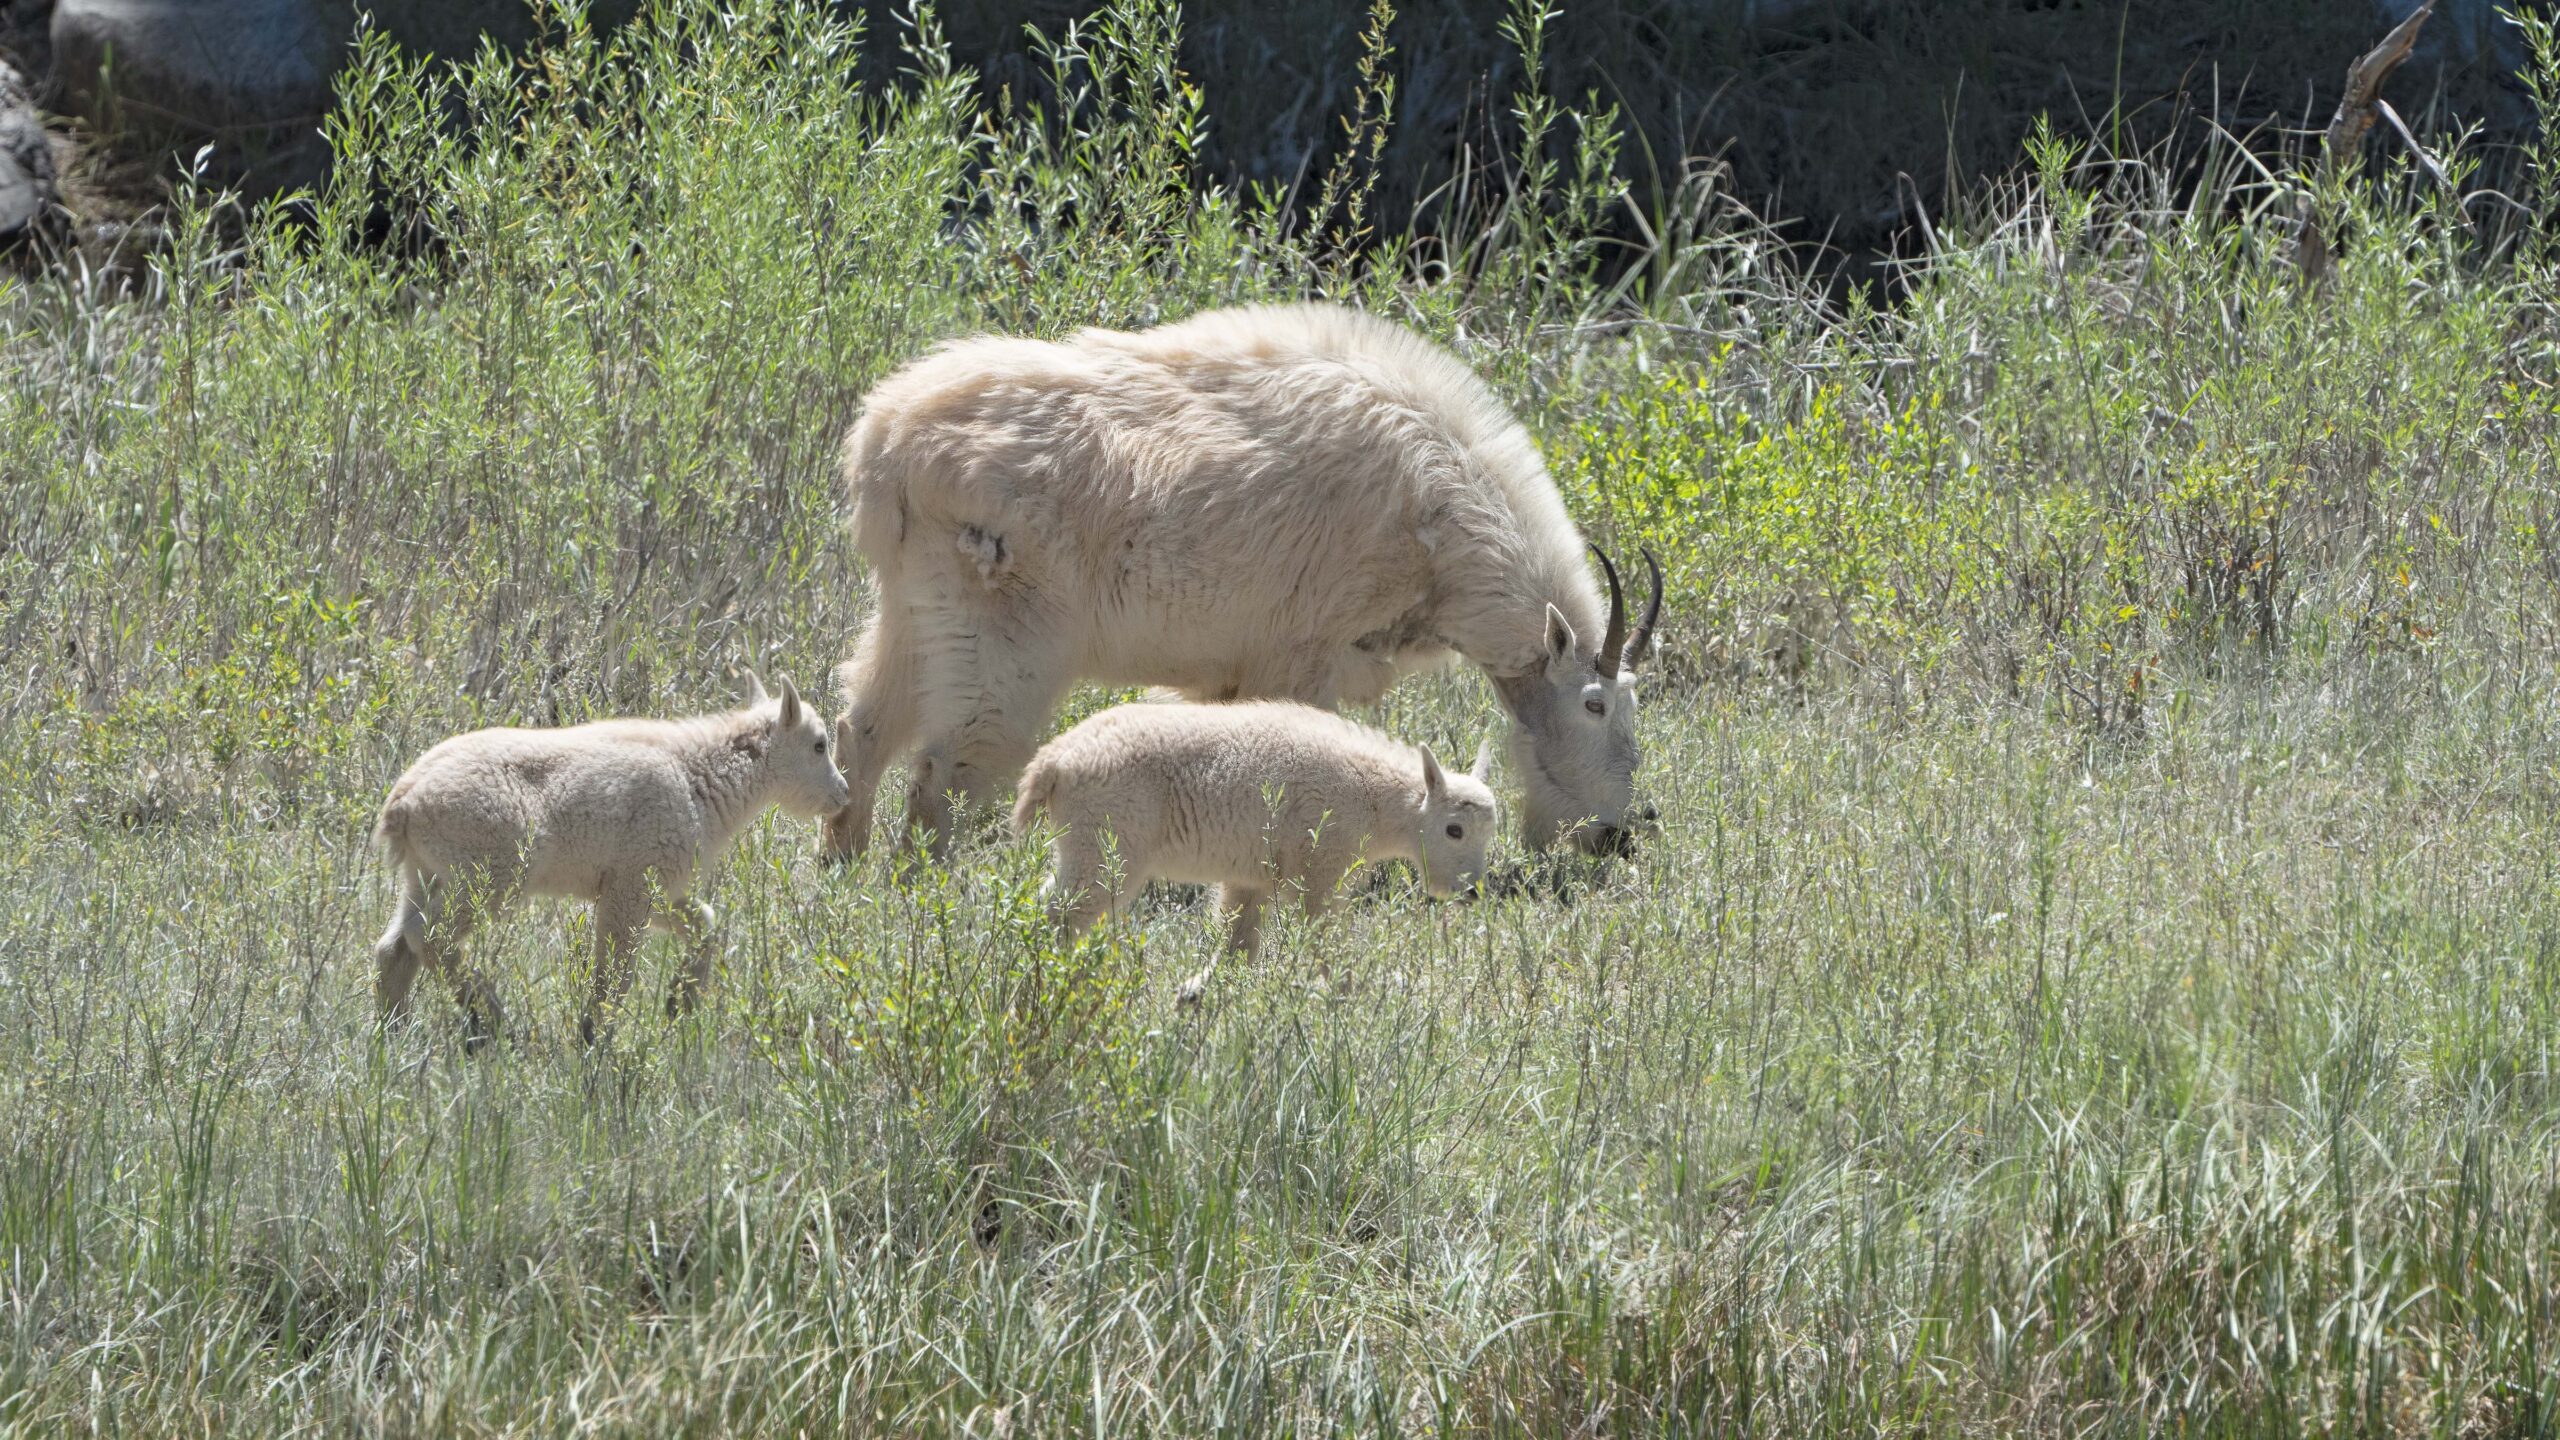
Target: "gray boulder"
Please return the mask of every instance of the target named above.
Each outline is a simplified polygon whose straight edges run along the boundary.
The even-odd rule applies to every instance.
[[[203,142],[214,141],[211,175],[254,195],[320,181],[328,161],[319,131],[355,29],[357,0],[0,0],[0,4],[50,4],[54,108],[82,118],[109,148],[137,154],[157,148],[185,157]],[[486,36],[513,47],[536,36],[535,10],[527,0],[364,0],[382,30],[408,51],[450,59],[469,58]],[[641,0],[592,0],[589,18],[600,27],[619,23],[637,10]]]
[[[355,24],[356,0],[55,0],[50,35],[62,109],[114,130],[222,137],[246,128],[315,126],[330,104],[332,79],[347,53]],[[404,48],[429,55],[467,59],[486,35],[513,47],[535,37],[534,8],[524,0],[368,0],[377,24]],[[638,9],[639,0],[596,0],[589,13],[599,27],[620,22]]]
[[[525,0],[367,0],[366,7],[384,32],[408,50],[453,59],[466,59],[476,52],[484,36],[509,49],[523,46],[538,38],[535,11]],[[642,0],[590,0],[588,18],[600,30],[625,22],[641,8]]]
[[[50,73],[49,23],[54,0],[0,0],[0,63],[14,63],[22,76],[39,83]]]
[[[2404,70],[2420,80],[2415,85],[2404,82],[2391,90],[2413,105],[2425,103],[2428,86],[2454,82],[2470,101],[2472,112],[2464,117],[2485,121],[2493,133],[2518,134],[2529,132],[2536,118],[2520,77],[2531,57],[2521,29],[2504,17],[2513,0],[2435,0],[2434,12],[2418,36]],[[2421,0],[2375,0],[2376,38],[2416,9]]]
[[[56,201],[56,169],[48,140],[34,113],[31,95],[21,76],[4,61],[0,61],[0,239],[8,239],[40,227]]]
[[[331,80],[351,34],[352,7],[321,0],[57,0],[50,30],[59,107],[112,134],[224,136],[277,128],[313,129],[329,104]]]

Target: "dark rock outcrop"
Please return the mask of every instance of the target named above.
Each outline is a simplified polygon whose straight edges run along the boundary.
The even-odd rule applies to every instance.
[[[2203,128],[2180,118],[2208,114],[2264,150],[2316,129],[2334,102],[2347,64],[2420,0],[2105,0],[1976,0],[1916,6],[1896,0],[1567,0],[1549,31],[1547,86],[1578,105],[1594,98],[1620,106],[1640,204],[1669,205],[1686,155],[1718,154],[1731,169],[1715,187],[1850,255],[1886,255],[1979,179],[2020,165],[2020,138],[2037,115],[2131,151],[2177,156]],[[216,176],[255,193],[318,179],[325,161],[317,131],[354,27],[358,0],[0,0],[0,57],[14,55],[41,103],[85,122],[86,137],[165,179],[169,161],[214,140]],[[1222,176],[1312,191],[1340,146],[1370,0],[1189,0],[1181,62],[1209,99],[1205,168]],[[1399,0],[1388,67],[1397,85],[1395,123],[1383,154],[1375,213],[1386,228],[1470,223],[1435,211],[1434,196],[1497,194],[1498,185],[1448,186],[1455,163],[1505,154],[1517,57],[1489,18],[1506,8],[1489,0]],[[2387,97],[2417,126],[2480,119],[2492,152],[2534,123],[2515,74],[2523,49],[2498,0],[2434,0],[2434,15]],[[988,98],[1042,96],[1048,76],[1023,41],[1026,22],[1057,35],[1101,0],[944,0],[937,6],[958,58],[977,72]],[[362,0],[389,37],[417,53],[464,59],[487,37],[509,47],[535,41],[539,24],[526,0]],[[898,84],[902,0],[830,0],[867,20],[866,79]],[[592,0],[590,19],[601,28],[627,20],[642,0]]]
[[[1616,104],[1630,140],[1622,154],[1642,205],[1667,204],[1685,156],[1718,155],[1731,169],[1716,188],[1847,256],[1887,255],[1916,236],[1919,219],[2023,163],[2021,141],[2041,114],[2062,131],[2177,164],[2211,134],[2197,117],[2211,116],[2264,154],[2316,133],[2337,101],[2347,68],[2419,0],[1654,0],[1562,0],[1548,33],[1545,83],[1568,102]],[[1206,167],[1230,178],[1313,191],[1341,145],[1370,0],[1189,0],[1183,7],[1182,66],[1207,97]],[[1396,123],[1385,150],[1375,209],[1390,230],[1418,211],[1425,226],[1452,223],[1434,209],[1461,154],[1479,163],[1510,150],[1509,98],[1520,80],[1516,53],[1493,22],[1509,8],[1499,0],[1397,0],[1387,70],[1396,81]],[[2516,0],[2435,0],[2435,12],[2387,97],[2414,126],[2482,121],[2484,148],[2508,143],[2533,122],[2514,74],[2524,49],[2500,10]],[[936,6],[958,61],[979,74],[984,95],[1043,96],[1046,69],[1023,43],[1026,22],[1055,35],[1096,0],[943,0]],[[894,83],[903,0],[842,0],[865,15],[867,79]],[[1499,182],[1481,179],[1471,194],[1500,195]]]
[[[318,132],[353,25],[353,8],[311,0],[56,0],[51,26],[53,107],[86,123],[88,142],[161,172],[209,142],[208,177],[257,194],[317,181],[325,172],[325,149]]]
[[[47,135],[35,117],[32,94],[18,73],[6,61],[0,61],[0,242],[12,239],[42,227],[53,213],[57,198],[55,165]]]
[[[59,108],[111,133],[220,137],[271,128],[315,125],[329,103],[331,83],[352,29],[352,11],[313,0],[56,0],[51,36]]]
[[[384,33],[411,51],[457,59],[469,58],[485,37],[507,47],[522,47],[538,38],[533,9],[522,0],[368,0],[367,7]],[[643,0],[589,0],[589,23],[601,29],[619,25],[638,12]]]
[[[356,0],[0,0],[11,5],[50,5],[51,104],[85,122],[95,140],[136,159],[158,150],[185,156],[210,140],[215,177],[257,194],[318,180],[326,164],[318,132],[356,27]],[[467,58],[486,36],[513,47],[536,39],[534,12],[523,0],[369,0],[367,7],[385,33],[409,50],[447,58]],[[595,0],[589,15],[598,26],[617,24],[636,11],[641,0]]]
[[[0,0],[0,63],[12,63],[23,78],[33,85],[41,82],[50,72],[49,22],[54,0]]]

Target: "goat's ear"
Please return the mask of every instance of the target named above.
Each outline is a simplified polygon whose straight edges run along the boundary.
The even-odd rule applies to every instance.
[[[744,679],[746,690],[746,703],[749,709],[759,706],[767,701],[770,697],[760,677],[753,668],[741,666],[740,671]]]
[[[792,681],[787,677],[781,677],[779,724],[784,728],[794,728],[801,722],[803,706],[800,695]]]
[[[1569,663],[1575,658],[1578,638],[1570,622],[1554,604],[1549,603],[1546,608],[1544,640],[1547,658],[1550,663]]]
[[[1486,783],[1490,776],[1494,750],[1494,740],[1489,734],[1481,741],[1469,773],[1472,779],[1480,783]]]
[[[1444,793],[1446,782],[1444,773],[1428,747],[1421,747],[1420,752],[1427,798],[1436,799]]]

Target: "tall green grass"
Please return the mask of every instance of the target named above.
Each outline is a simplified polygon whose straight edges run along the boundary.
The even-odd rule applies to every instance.
[[[341,166],[329,193],[249,213],[195,196],[147,274],[0,283],[0,800],[0,1434],[2098,1433],[2546,1435],[2560,1429],[2560,1154],[2552,1053],[2560,1022],[2549,271],[2388,166],[2343,183],[2337,281],[2307,288],[2286,265],[2293,172],[2228,145],[2204,187],[2044,138],[2014,181],[1939,224],[1901,306],[1839,313],[1704,189],[1654,218],[1655,251],[1611,269],[1593,227],[1617,200],[1603,119],[1520,98],[1554,140],[1456,245],[1357,235],[1355,167],[1316,223],[1193,178],[1202,106],[1174,66],[1175,12],[1135,0],[1038,46],[1052,86],[981,111],[924,17],[899,34],[856,36],[818,6],[676,4],[607,39],[561,9],[546,47],[438,72],[369,40],[329,129]],[[509,1042],[466,1060],[450,1017],[379,1037],[363,957],[390,897],[364,836],[384,782],[455,728],[720,704],[737,661],[817,679],[859,625],[859,573],[833,512],[829,452],[867,383],[940,337],[983,326],[1054,333],[1315,292],[1390,314],[1458,345],[1537,429],[1586,529],[1661,552],[1675,578],[1641,781],[1665,816],[1638,862],[1462,907],[1368,880],[1320,927],[1288,917],[1188,1015],[1170,992],[1215,946],[1207,917],[1166,895],[1117,937],[1061,952],[1038,914],[1039,855],[990,842],[948,873],[822,872],[797,826],[752,831],[718,887],[725,972],[698,1019],[634,1018],[594,1056],[570,1038],[584,916],[536,909],[476,941],[512,1002]],[[1383,724],[1459,751],[1493,719],[1481,681],[1452,673],[1390,696]],[[855,46],[903,46],[903,87],[854,87]]]

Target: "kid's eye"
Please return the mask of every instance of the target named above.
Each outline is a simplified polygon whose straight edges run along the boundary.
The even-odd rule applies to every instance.
[[[1597,715],[1604,715],[1606,710],[1605,704],[1601,699],[1594,698],[1584,701],[1585,708],[1588,712]]]
[[[1446,834],[1453,840],[1464,839],[1463,827],[1459,824],[1453,823],[1446,826]]]
[[[815,753],[823,756],[827,750],[827,742],[822,738],[815,743]]]

